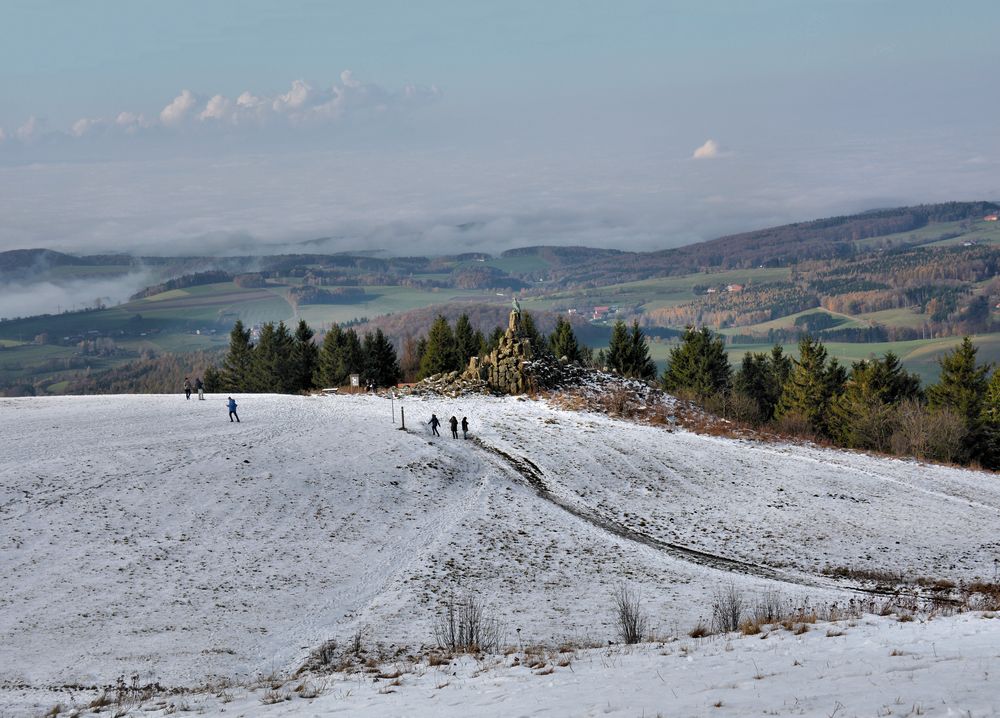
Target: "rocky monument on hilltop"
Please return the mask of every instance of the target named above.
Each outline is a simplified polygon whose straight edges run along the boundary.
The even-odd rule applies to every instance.
[[[508,328],[495,349],[484,357],[472,357],[468,366],[462,376],[464,380],[481,381],[493,392],[505,394],[522,394],[538,388],[531,374],[525,365],[532,360],[533,354],[530,342],[524,332],[520,308],[515,297],[514,306],[509,316]]]

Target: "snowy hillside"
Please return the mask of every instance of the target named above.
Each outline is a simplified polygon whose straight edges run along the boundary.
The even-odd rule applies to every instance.
[[[389,400],[376,397],[239,396],[241,424],[227,421],[224,397],[185,401],[183,396],[104,396],[0,400],[4,450],[0,456],[0,683],[12,697],[19,686],[105,685],[126,674],[167,686],[191,686],[208,680],[291,672],[327,638],[344,642],[360,630],[365,642],[409,649],[432,642],[437,613],[448,596],[475,593],[505,626],[512,643],[603,645],[615,638],[611,594],[623,581],[638,590],[658,636],[684,636],[700,618],[710,620],[712,595],[731,581],[750,598],[776,590],[797,606],[870,601],[864,585],[823,575],[823,569],[845,568],[957,582],[994,579],[1000,548],[1000,484],[993,475],[805,447],[765,445],[637,425],[517,399],[405,399],[408,432],[393,423]],[[446,419],[469,416],[473,441],[450,439]],[[423,424],[433,411],[445,422],[439,440]],[[968,624],[996,635],[996,620]]]

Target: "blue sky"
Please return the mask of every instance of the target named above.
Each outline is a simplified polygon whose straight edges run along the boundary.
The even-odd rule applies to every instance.
[[[398,251],[495,251],[536,242],[652,249],[705,239],[727,232],[890,204],[1000,197],[998,110],[1000,106],[1000,3],[982,1],[776,0],[697,2],[58,2],[3,0],[0,17],[0,249],[45,246],[72,251],[267,251],[317,236],[332,236],[329,248]],[[471,221],[475,231],[455,231]]]

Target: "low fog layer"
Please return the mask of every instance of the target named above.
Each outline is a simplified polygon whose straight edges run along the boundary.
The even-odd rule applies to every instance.
[[[778,157],[760,149],[703,152],[698,159],[672,146],[648,152],[636,147],[594,148],[585,155],[578,146],[513,148],[507,155],[494,151],[467,152],[445,147],[384,152],[341,150],[240,153],[171,159],[156,155],[137,159],[0,166],[0,250],[41,246],[71,253],[126,252],[138,255],[219,255],[380,250],[389,254],[438,254],[471,251],[501,252],[512,247],[539,244],[584,245],[639,250],[654,250],[709,239],[728,233],[879,207],[927,202],[1000,198],[1000,138],[985,153],[959,146],[930,153],[905,140],[875,144],[848,142],[820,150],[801,145]]]
[[[50,281],[0,283],[0,319],[5,319],[71,310],[92,308],[98,304],[112,306],[127,300],[129,296],[152,283],[151,275],[144,271],[131,273],[115,279],[80,279],[57,284]],[[23,337],[26,341],[32,337]]]

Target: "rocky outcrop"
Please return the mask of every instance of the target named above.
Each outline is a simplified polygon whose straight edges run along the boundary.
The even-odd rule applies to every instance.
[[[533,375],[526,367],[533,357],[533,353],[529,340],[524,336],[519,313],[511,312],[507,330],[495,349],[484,357],[473,357],[461,378],[467,380],[477,380],[483,382],[493,393],[516,395],[540,389]]]

